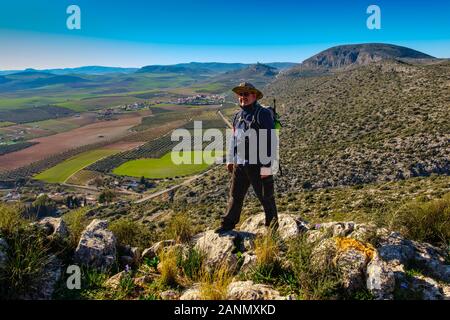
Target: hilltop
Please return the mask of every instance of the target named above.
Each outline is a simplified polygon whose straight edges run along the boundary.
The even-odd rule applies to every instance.
[[[294,75],[316,74],[321,72],[332,71],[353,67],[367,65],[374,62],[389,60],[404,61],[412,60],[435,59],[434,57],[418,51],[405,47],[390,44],[369,43],[365,44],[343,45],[327,49],[303,61],[300,65],[288,70],[287,73]]]

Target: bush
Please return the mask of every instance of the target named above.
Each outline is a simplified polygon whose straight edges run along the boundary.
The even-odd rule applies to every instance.
[[[181,254],[179,261],[178,265],[179,265],[183,272],[184,276],[193,281],[198,281],[201,275],[201,271],[203,267],[204,255],[200,252],[194,248],[190,248],[184,258]]]
[[[298,290],[299,295],[302,299],[321,300],[338,298],[341,285],[340,275],[337,268],[330,262],[326,264],[316,265],[312,255],[314,244],[307,242],[305,235],[302,235],[297,238],[290,241],[288,247],[288,258],[291,264],[292,271],[297,282],[294,287]]]
[[[0,203],[0,230],[7,234],[10,234],[16,231],[21,227],[25,225],[27,221],[22,217],[23,209],[20,205],[11,205]]]
[[[177,264],[179,253],[177,248],[170,248],[167,250],[163,250],[160,256],[160,260],[159,269],[161,275],[160,279],[161,285],[174,286],[177,284],[177,276],[178,268]]]
[[[403,206],[391,215],[390,228],[400,231],[406,237],[414,240],[426,242],[436,245],[448,245],[450,242],[450,193],[441,198],[425,202],[416,200],[408,203]]]
[[[90,222],[86,216],[87,208],[81,208],[79,209],[73,210],[67,213],[62,216],[63,219],[66,223],[69,230],[69,243],[71,248],[75,249],[77,246],[80,239],[81,234],[88,224]]]
[[[200,282],[200,295],[202,300],[225,300],[226,298],[228,285],[231,283],[233,276],[232,272],[224,262],[222,265],[212,270],[207,270],[206,268],[202,268],[202,272]]]
[[[167,227],[166,234],[168,238],[174,239],[178,242],[188,242],[191,238],[195,232],[190,219],[184,214],[175,214],[169,222]]]
[[[131,220],[127,218],[121,218],[110,223],[109,228],[114,234],[116,236],[118,244],[123,246],[128,245],[136,247],[145,248],[154,240],[150,229],[141,223]]]
[[[33,229],[21,229],[9,234],[5,237],[9,247],[7,251],[8,259],[5,266],[1,271],[0,276],[0,297],[8,299],[16,299],[21,297],[21,295],[33,292],[44,275],[44,270],[50,261],[48,252],[49,248],[44,234],[37,232]]]

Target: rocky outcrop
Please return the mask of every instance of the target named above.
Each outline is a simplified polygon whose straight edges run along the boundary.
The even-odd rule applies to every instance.
[[[81,237],[75,252],[74,260],[78,263],[102,270],[106,270],[113,266],[116,261],[116,238],[112,232],[107,229],[108,223],[104,220],[99,220],[95,219],[90,223],[82,233]]]
[[[142,258],[152,259],[161,253],[163,249],[176,245],[176,241],[174,240],[163,240],[154,244],[149,248],[144,249],[142,253]]]
[[[303,232],[307,231],[308,227],[307,223],[303,221],[297,216],[290,214],[279,214],[278,220],[279,222],[278,232],[281,239],[285,240],[296,236]],[[262,213],[250,217],[243,222],[239,228],[240,231],[243,231],[257,235],[265,234],[267,228],[265,226],[265,215]]]
[[[271,287],[267,285],[253,283],[253,281],[235,281],[228,285],[227,292],[227,299],[230,300],[289,300],[293,299],[289,296],[287,297],[281,296],[279,292],[275,290]]]
[[[200,285],[198,284],[194,284],[193,287],[190,288],[183,292],[183,293],[179,298],[179,300],[201,300],[201,296]]]
[[[218,234],[211,230],[210,230],[198,235],[194,239],[195,244],[194,248],[204,254],[207,267],[212,268],[218,267],[222,264],[226,264],[231,269],[235,268],[237,264],[236,245],[239,242],[240,236],[239,232],[232,231],[222,234]]]
[[[65,223],[62,218],[46,217],[38,221],[36,225],[41,226],[45,231],[48,236],[59,237],[64,238],[68,236],[69,234],[67,227]]]
[[[445,254],[442,250],[426,243],[420,243],[406,239],[396,232],[389,233],[386,229],[377,229],[371,224],[356,224],[352,222],[331,222],[314,226],[306,234],[308,241],[314,244],[313,253],[314,265],[322,265],[333,263],[339,269],[343,286],[349,294],[366,289],[377,299],[393,299],[396,295],[400,299],[405,296],[422,299],[445,299],[444,291],[446,287],[445,283],[449,283],[448,274],[450,266],[446,263]],[[410,268],[419,269],[421,274],[411,276]],[[376,237],[376,247],[364,240]]]

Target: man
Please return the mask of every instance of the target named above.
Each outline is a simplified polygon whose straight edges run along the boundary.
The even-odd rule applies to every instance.
[[[222,217],[221,227],[216,230],[217,234],[232,230],[239,221],[244,199],[250,185],[252,186],[264,209],[265,215],[265,223],[266,227],[273,226],[275,229],[278,225],[278,220],[277,211],[274,194],[274,180],[271,168],[272,161],[263,164],[260,158],[261,153],[259,140],[262,136],[260,132],[265,131],[267,140],[267,154],[272,159],[275,154],[272,142],[274,142],[274,120],[271,111],[259,105],[257,101],[263,97],[262,92],[257,89],[250,83],[244,82],[231,90],[237,94],[241,110],[235,114],[233,122],[233,133],[232,142],[228,153],[226,166],[228,171],[232,174],[230,184],[230,197],[226,214]],[[245,134],[250,129],[254,129],[258,140],[250,148],[249,137]],[[249,151],[256,148],[257,158],[256,164],[251,161],[253,155]],[[245,150],[244,154],[238,152],[237,149]]]

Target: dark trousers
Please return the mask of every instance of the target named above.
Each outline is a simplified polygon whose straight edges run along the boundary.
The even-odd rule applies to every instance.
[[[278,221],[277,211],[274,194],[274,180],[273,176],[269,176],[263,179],[260,174],[260,166],[256,165],[236,165],[235,164],[230,183],[230,197],[226,214],[222,219],[222,226],[229,228],[233,228],[239,221],[245,196],[251,184],[256,194],[264,209],[265,215],[265,225],[269,227],[272,222],[272,220],[275,225]]]

